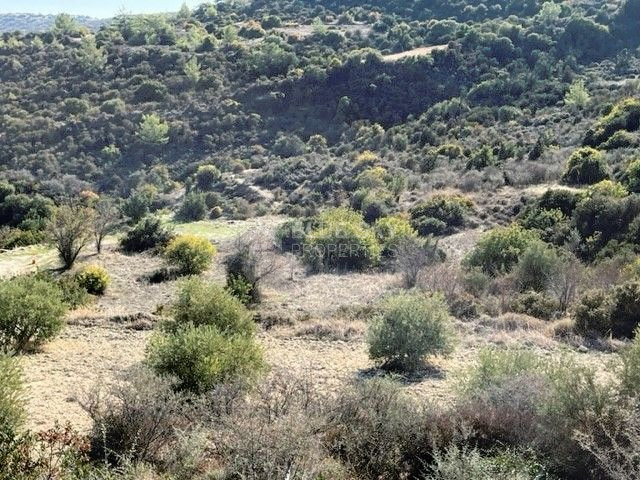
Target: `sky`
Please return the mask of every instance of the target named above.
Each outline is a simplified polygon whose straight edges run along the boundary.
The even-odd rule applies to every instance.
[[[84,15],[99,18],[105,18],[112,17],[124,8],[129,13],[143,13],[176,12],[185,0],[20,0],[0,0],[0,13],[24,13],[47,14],[69,13],[75,15]],[[193,7],[205,2],[205,0],[186,0],[188,6]]]

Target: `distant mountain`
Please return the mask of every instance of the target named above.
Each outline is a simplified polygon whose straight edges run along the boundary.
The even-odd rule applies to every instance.
[[[23,14],[19,13],[15,14],[0,14],[0,32],[12,32],[16,31],[33,32],[40,32],[49,30],[55,21],[55,15]],[[75,18],[78,23],[91,29],[96,30],[107,21],[104,19],[100,19],[84,16],[76,16]]]

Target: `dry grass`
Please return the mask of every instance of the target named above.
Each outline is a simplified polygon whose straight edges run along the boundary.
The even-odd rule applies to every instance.
[[[435,51],[442,51],[447,49],[449,45],[437,45],[431,46],[421,47],[406,51],[394,54],[387,55],[382,58],[386,62],[394,62],[402,60],[408,58],[414,58],[421,57],[429,55]]]

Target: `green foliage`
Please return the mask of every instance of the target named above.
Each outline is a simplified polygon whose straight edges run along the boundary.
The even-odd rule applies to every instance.
[[[611,298],[604,290],[592,290],[584,293],[579,300],[574,309],[573,315],[576,331],[583,334],[598,333],[605,336],[610,331],[611,323]]]
[[[532,290],[538,292],[542,292],[546,291],[559,268],[561,259],[555,249],[542,242],[532,242],[522,253],[514,270],[514,277],[519,288],[522,291]]]
[[[302,253],[303,247],[307,233],[307,229],[305,223],[300,220],[290,220],[278,226],[275,233],[276,243],[281,252],[297,253]]]
[[[466,166],[466,170],[482,170],[490,166],[494,166],[498,164],[498,160],[495,155],[492,148],[486,145],[481,148],[475,151],[469,159]]]
[[[178,389],[200,394],[209,391],[219,384],[240,381],[252,381],[265,369],[261,351],[251,336],[226,336],[213,326],[204,325],[182,329],[172,334],[157,334],[151,338],[147,348],[146,361],[156,372],[178,377]]]
[[[603,154],[599,151],[589,147],[585,147],[574,152],[570,157],[567,164],[566,170],[563,176],[563,182],[573,185],[587,185],[596,183],[608,178],[608,167],[604,158]]]
[[[571,231],[570,219],[565,216],[561,210],[557,209],[545,209],[537,207],[527,209],[522,217],[518,219],[518,223],[526,229],[536,231],[542,240],[551,244],[563,246],[570,237]]]
[[[587,132],[584,143],[586,145],[597,147],[607,141],[618,131],[623,130],[630,132],[637,131],[640,127],[640,99],[632,98],[627,98],[616,104],[610,112],[598,121],[594,127]]]
[[[536,233],[525,229],[515,223],[507,227],[499,227],[489,231],[481,237],[474,248],[466,258],[465,262],[468,266],[477,267],[487,274],[494,275],[510,272],[518,262],[525,251],[539,239]]]
[[[221,172],[216,166],[212,165],[200,165],[196,173],[196,184],[199,190],[204,191],[210,191],[214,187],[215,183],[219,180],[221,176]]]
[[[167,328],[172,332],[188,326],[213,326],[220,332],[228,336],[238,335],[243,336],[250,336],[255,329],[251,314],[241,302],[223,288],[213,284],[209,284],[197,278],[191,278],[183,281],[180,287],[177,299],[173,307],[173,319],[167,324]]]
[[[625,171],[625,177],[627,185],[630,191],[637,193],[640,193],[640,158],[636,158],[630,162]]]
[[[228,273],[226,277],[226,282],[225,289],[232,295],[239,300],[245,305],[251,305],[254,301],[255,289],[251,282],[241,274]]]
[[[621,389],[624,394],[635,397],[637,398],[640,393],[640,336],[636,330],[632,343],[631,341],[624,349],[621,353],[622,368],[619,374]]]
[[[173,232],[160,218],[153,216],[148,216],[144,218],[131,229],[127,233],[120,241],[120,245],[123,250],[127,252],[139,252],[159,248],[164,248],[171,240],[174,236]]]
[[[62,205],[55,212],[54,216],[47,224],[47,234],[51,242],[55,247],[58,253],[59,258],[63,263],[64,268],[68,269],[72,267],[81,251],[86,247],[92,237],[92,232],[91,228],[94,217],[94,212],[90,209],[81,205]]]
[[[620,183],[610,180],[603,180],[595,184],[588,186],[581,194],[582,197],[592,197],[596,195],[599,195],[607,197],[619,198],[623,198],[629,195],[629,191]]]
[[[205,197],[202,193],[190,192],[185,197],[176,215],[179,220],[187,222],[194,221],[199,221],[206,218],[207,208]]]
[[[338,269],[343,270],[361,270],[375,265],[380,261],[381,249],[373,231],[366,224],[362,216],[351,210],[343,208],[337,208],[321,214],[317,219],[317,226],[306,238],[304,249],[304,262],[314,270]]]
[[[168,137],[169,128],[168,124],[163,121],[157,114],[150,114],[146,115],[143,115],[139,126],[138,137],[142,143],[149,145],[163,145],[169,143],[169,135]]]
[[[402,294],[388,300],[383,307],[383,312],[371,321],[367,336],[370,357],[375,360],[382,361],[386,368],[403,371],[412,371],[421,366],[423,361],[426,356],[449,353],[452,348],[452,337],[450,321],[446,304],[443,298],[437,296],[431,297],[426,297],[420,294]]]
[[[4,353],[0,353],[0,445],[10,442],[21,426],[25,418],[24,412],[22,375],[16,358],[10,356]],[[2,471],[2,467],[0,467],[0,474]],[[0,446],[0,451],[4,449]],[[0,459],[3,455],[0,453]]]
[[[198,58],[194,56],[189,59],[184,65],[183,70],[186,76],[189,80],[192,85],[196,85],[202,77],[201,69],[197,59]]]
[[[387,217],[377,220],[374,226],[374,230],[379,243],[382,247],[382,254],[388,256],[393,255],[398,248],[400,244],[408,239],[417,237],[417,233],[414,229],[409,221],[399,217]]]
[[[177,267],[181,273],[191,275],[199,274],[208,268],[212,262],[216,252],[215,248],[209,241],[204,238],[192,235],[182,235],[175,238],[169,243],[164,252],[164,256],[168,263]]]
[[[107,272],[103,267],[96,265],[89,265],[82,268],[76,275],[76,282],[91,295],[103,295],[105,292],[110,282],[110,278]]]
[[[60,288],[51,282],[34,276],[23,276],[7,280],[0,280],[0,349],[11,350],[19,352],[38,347],[58,334],[63,325],[63,317],[67,310]]]
[[[537,318],[545,320],[551,320],[555,314],[559,312],[559,305],[557,301],[546,294],[547,293],[536,291],[530,291],[518,295],[511,306],[511,308],[514,312],[528,315]]]
[[[640,281],[632,280],[616,286],[609,292],[602,290],[587,291],[580,299],[574,310],[574,318],[577,331],[587,334],[592,333],[603,335],[611,335],[617,338],[631,338],[640,323]]]
[[[87,35],[82,38],[81,44],[76,53],[76,59],[80,68],[87,72],[99,72],[103,70],[107,63],[107,55],[104,49],[97,46],[95,36],[91,35]]]
[[[578,109],[582,109],[586,107],[590,100],[590,96],[583,80],[575,80],[571,85],[564,98],[565,104]]]
[[[139,103],[146,102],[160,102],[164,100],[167,94],[167,89],[165,85],[158,81],[154,80],[149,80],[142,83],[136,90],[134,96],[134,100]],[[143,120],[144,122],[144,115]]]
[[[411,219],[411,223],[414,229],[421,235],[450,233],[456,228],[463,227],[466,215],[472,207],[472,202],[467,198],[457,195],[435,195],[430,199],[415,206],[410,211]],[[442,231],[434,231],[436,225],[443,225]],[[434,223],[433,219],[439,221]]]

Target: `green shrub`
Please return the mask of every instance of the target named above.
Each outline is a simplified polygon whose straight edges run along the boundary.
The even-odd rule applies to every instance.
[[[237,381],[251,381],[265,368],[261,351],[251,336],[238,335],[234,336],[223,335],[216,327],[208,325],[201,326],[184,328],[170,334],[156,334],[150,341],[146,352],[147,363],[158,373],[174,376],[179,380],[178,388],[199,394],[210,390],[219,384]]]
[[[558,270],[561,260],[558,254],[553,248],[542,242],[533,242],[522,253],[514,270],[514,276],[520,291],[533,290],[539,292],[543,292],[549,287],[551,282]]]
[[[603,154],[599,151],[589,147],[585,147],[574,152],[570,157],[567,164],[566,170],[563,176],[563,182],[574,185],[594,184],[609,177],[608,167],[604,158]]]
[[[61,329],[63,325],[63,317],[67,309],[63,301],[61,289],[51,282],[35,276],[22,276],[7,280],[0,280],[0,349],[7,349],[19,352],[31,348],[35,348],[54,337]]]
[[[625,171],[625,175],[626,183],[630,191],[637,193],[640,192],[640,157],[636,158],[630,162]]]
[[[173,307],[173,321],[167,324],[168,330],[173,331],[189,325],[198,326],[207,325],[216,327],[222,333],[232,335],[250,335],[256,330],[250,313],[242,303],[220,286],[206,283],[198,278],[190,278],[183,281],[179,289],[178,297]]]
[[[225,289],[232,295],[239,300],[245,305],[251,305],[254,301],[254,287],[243,275],[237,274],[227,274]]]
[[[619,373],[621,389],[624,394],[637,398],[640,393],[640,336],[638,331],[636,330],[633,341],[621,352],[622,368]]]
[[[472,206],[471,200],[458,195],[436,195],[428,200],[413,207],[410,211],[412,226],[417,230],[419,234],[424,236],[432,234],[448,233],[459,227],[463,226],[465,221],[465,217]],[[435,225],[441,225],[440,223],[444,224],[444,229]],[[434,222],[429,219],[437,219],[439,222]],[[436,232],[439,228],[442,232]]]
[[[603,180],[595,184],[589,186],[579,194],[583,197],[592,197],[596,195],[599,195],[607,197],[619,198],[623,198],[629,195],[629,191],[620,183],[610,180]]]
[[[565,244],[571,237],[572,232],[570,219],[566,217],[560,209],[545,209],[537,207],[527,209],[523,216],[517,222],[527,230],[535,230],[539,235],[542,240],[551,244],[560,246]]]
[[[467,170],[482,170],[490,166],[496,166],[499,162],[494,153],[492,147],[486,145],[481,148],[475,151],[471,156],[467,162],[466,167]]]
[[[316,271],[331,269],[352,270],[360,270],[379,264],[381,248],[373,232],[366,224],[361,215],[351,210],[343,208],[338,208],[326,212],[320,215],[317,220],[318,227],[309,234],[306,238],[303,258],[306,264]]]
[[[417,233],[412,227],[410,222],[401,217],[387,217],[377,220],[374,226],[374,230],[379,243],[382,247],[382,251],[383,255],[389,256],[394,254],[400,244],[408,239],[417,237]]]
[[[381,314],[372,319],[367,336],[369,348],[369,355],[373,360],[383,361],[386,368],[395,369],[402,371],[413,371],[421,365],[426,355],[445,354],[452,350],[452,337],[450,321],[447,305],[440,296],[426,297],[419,294],[402,294],[388,300]]]
[[[516,313],[525,314],[537,318],[550,321],[559,310],[559,305],[557,301],[546,294],[538,291],[531,291],[520,294],[516,297],[512,305],[512,310]]]
[[[186,195],[177,213],[177,218],[185,222],[205,220],[207,213],[207,207],[204,194],[192,192]]]
[[[86,290],[88,294],[97,295],[103,295],[110,282],[110,278],[107,272],[103,267],[96,265],[90,265],[82,268],[76,275],[76,280],[80,286]]]
[[[366,223],[371,224],[375,223],[379,219],[388,215],[391,207],[393,204],[393,200],[388,192],[380,191],[369,191],[365,197],[363,198],[360,206],[360,210]]]
[[[617,131],[626,131],[631,132],[640,129],[640,99],[628,98],[617,103],[609,113],[598,121],[594,127],[588,131],[584,143],[589,146],[596,147],[609,140]]]
[[[160,218],[154,216],[150,216],[143,219],[130,230],[120,242],[122,249],[127,252],[141,252],[153,249],[166,247],[174,236],[173,231],[163,223]]]
[[[571,217],[572,214],[579,200],[579,196],[570,190],[566,189],[549,189],[537,200],[538,207],[545,210],[552,210],[556,209],[561,211],[566,217]]]
[[[600,148],[607,150],[612,150],[620,148],[629,148],[637,146],[638,142],[637,136],[624,130],[621,130],[616,132],[605,142],[600,145]]]
[[[307,234],[307,230],[304,222],[300,220],[290,220],[278,226],[275,233],[276,243],[280,251],[284,253],[301,253],[305,240]]]
[[[585,334],[597,333],[605,336],[610,331],[611,325],[611,298],[604,290],[592,290],[584,293],[578,301],[574,308],[573,315],[575,328],[578,333]]]
[[[640,281],[633,280],[617,286],[613,289],[613,299],[611,313],[611,331],[614,337],[623,338],[631,338],[634,332],[640,323]]]
[[[196,173],[196,184],[199,190],[204,191],[208,191],[212,189],[221,176],[221,172],[216,166],[212,165],[200,165]]]
[[[182,235],[173,239],[166,248],[164,252],[164,256],[168,263],[177,267],[181,273],[190,275],[200,274],[210,266],[216,253],[216,249],[207,239],[192,235]]]
[[[487,274],[492,275],[510,272],[517,263],[524,252],[533,244],[539,240],[535,232],[523,229],[520,225],[512,224],[511,226],[505,227],[499,227],[485,233],[479,240],[474,248],[467,257],[465,261],[468,266],[477,267]]]
[[[48,281],[53,282],[61,289],[63,303],[68,305],[72,310],[88,304],[90,300],[89,294],[85,288],[80,285],[75,275],[68,274],[57,277],[42,276]]]
[[[24,415],[22,383],[22,375],[17,362],[17,359],[6,354],[0,352],[0,446],[3,442],[12,440],[25,419]],[[0,474],[3,468],[0,465]]]

